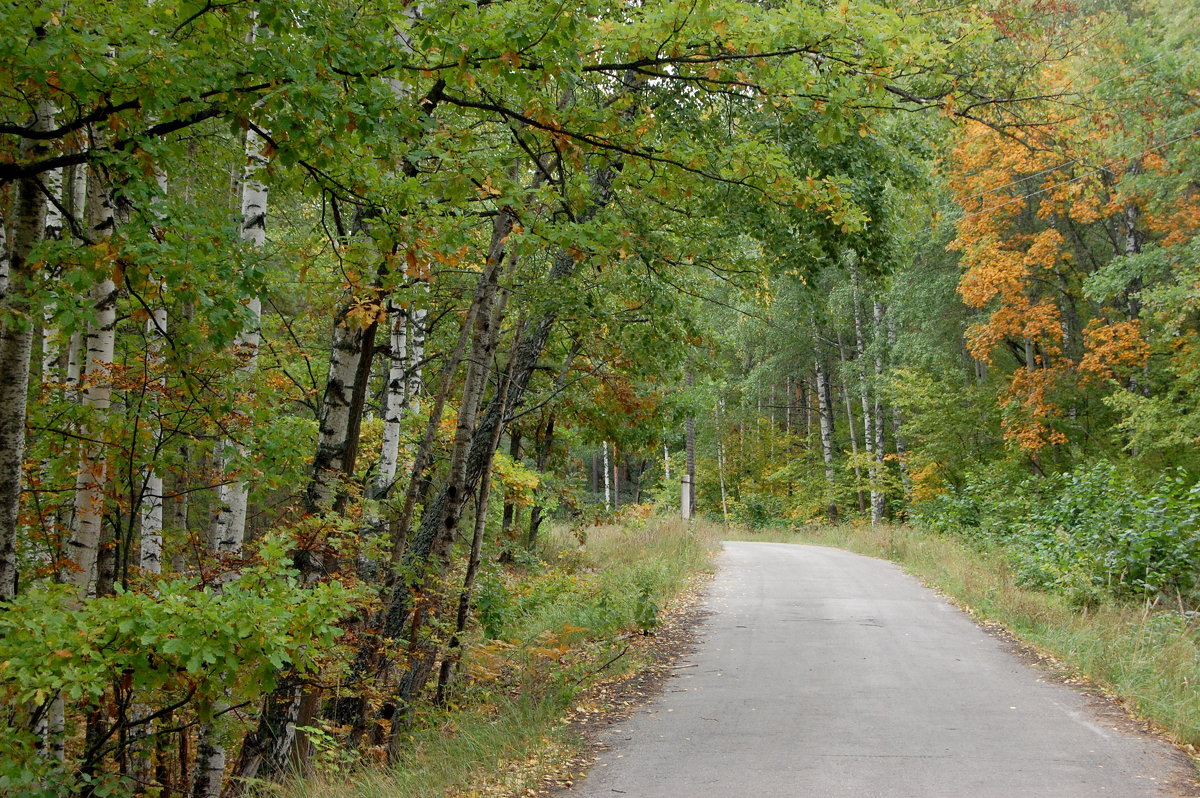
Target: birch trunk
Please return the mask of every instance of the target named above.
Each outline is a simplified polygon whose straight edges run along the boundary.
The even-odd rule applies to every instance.
[[[880,501],[881,492],[879,487],[881,454],[878,450],[877,443],[883,421],[877,413],[878,405],[871,402],[871,381],[868,377],[866,363],[868,344],[865,333],[865,326],[859,296],[857,271],[852,269],[852,298],[857,359],[859,360],[860,397],[863,414],[863,430],[864,448],[868,458],[868,475],[870,486],[870,500],[873,524],[879,523],[877,511]]]
[[[883,478],[886,470],[884,458],[885,454],[884,425],[881,391],[884,369],[883,348],[882,343],[885,308],[881,302],[875,301],[874,306],[874,337],[875,341],[874,364],[875,387],[874,396],[874,450],[875,476],[872,482],[872,524],[879,524],[884,521],[886,513],[886,494]]]
[[[606,512],[612,512],[611,489],[611,467],[607,441],[602,443],[602,465],[604,477],[604,499]]]
[[[494,453],[491,442],[499,440],[494,426],[483,427],[479,422],[482,400],[498,344],[506,297],[499,289],[500,266],[507,260],[506,243],[515,220],[509,213],[502,213],[494,219],[492,244],[485,273],[487,282],[475,323],[471,351],[464,380],[446,486],[439,494],[432,507],[427,506],[415,544],[420,547],[422,566],[443,574],[449,562],[452,543],[465,503],[482,479]],[[437,654],[436,646],[424,640],[420,631],[410,637],[409,667],[400,681],[389,747],[389,762],[395,762],[401,737],[411,704],[428,682]],[[506,396],[498,394],[493,401],[500,416],[496,421],[502,428]],[[422,630],[436,621],[431,610],[421,615],[417,625]],[[412,587],[419,592],[424,586],[419,584]]]
[[[476,514],[466,572],[457,604],[455,627],[440,667],[436,695],[436,704],[444,705],[446,691],[450,682],[454,668],[460,658],[461,638],[466,628],[469,615],[471,597],[481,560],[482,544],[486,526],[487,513],[492,481],[492,462],[503,432],[503,425],[496,425],[493,431],[485,466],[482,473],[476,504]],[[511,356],[503,384],[497,394],[502,397],[507,396],[507,389],[512,377],[512,360]],[[551,416],[550,425],[552,434],[553,416]],[[536,529],[531,534],[536,534]]]
[[[267,164],[266,142],[251,128],[246,134],[240,196],[241,224],[238,237],[259,251],[266,243],[266,222],[268,207],[268,188],[260,177]],[[248,486],[238,475],[218,488],[218,512],[210,530],[210,539],[216,551],[233,556],[241,554],[245,536],[248,511]],[[194,798],[215,798],[220,794],[221,778],[227,756],[214,721],[202,727],[197,747],[196,778],[193,793]],[[255,295],[246,305],[249,317],[235,340],[235,351],[240,361],[236,372],[241,383],[256,371],[261,321],[261,299]],[[248,446],[241,442],[228,440],[217,443],[222,454],[234,451],[243,462],[250,454]],[[299,700],[298,687],[291,693],[286,693],[280,701],[290,707],[292,699]],[[224,473],[231,458],[223,455],[218,461],[219,473]],[[253,762],[253,772],[239,771],[239,775],[249,778],[256,776],[260,760]],[[269,700],[262,714],[267,715],[273,707]],[[290,747],[291,739],[289,735],[283,749]],[[256,34],[252,28],[251,43]]]
[[[725,467],[724,448],[722,443],[718,439],[717,448],[717,459],[719,483],[721,496],[722,515],[724,523],[728,525],[728,508],[725,475]]]
[[[7,241],[4,219],[0,219],[0,321],[0,603],[15,598],[18,585],[18,569],[16,546],[21,490],[21,472],[25,443],[25,422],[34,329],[28,322],[33,308],[29,296],[33,277],[27,257],[43,235],[45,222],[45,200],[34,180],[24,180],[17,183],[13,204],[12,242]]]
[[[52,305],[46,305],[43,309],[43,320],[41,348],[41,379],[43,384],[50,384],[60,382],[58,373],[60,356],[58,332],[54,325],[54,309]],[[62,200],[63,192],[63,173],[61,169],[54,169],[46,173],[43,183],[46,194],[57,201],[45,201],[44,240],[57,240],[61,238],[64,225],[64,217],[59,204]],[[46,280],[52,280],[56,277],[47,271]]]
[[[851,451],[855,461],[854,468],[857,505],[859,512],[866,512],[866,499],[862,486],[862,470],[858,460],[859,448],[856,430],[856,421],[853,411],[852,393],[850,389],[849,379],[847,375],[848,362],[840,331],[838,337],[838,347],[841,364],[841,384],[847,418],[847,426],[851,447]]]
[[[162,569],[163,524],[163,480],[152,462],[145,472],[141,505],[139,567],[148,574],[160,574]],[[156,309],[147,323],[146,332],[151,344],[147,359],[147,366],[153,370],[161,369],[162,357],[161,350],[162,340],[166,333],[167,318],[166,309],[161,307]],[[157,454],[163,432],[160,422],[154,450]],[[165,387],[165,378],[161,376],[153,381],[160,388]]]
[[[214,726],[215,720],[199,726],[196,753],[196,763],[191,793],[192,798],[215,798],[220,795],[226,763],[226,754],[224,746],[218,743]]]
[[[784,414],[784,427],[785,433],[790,434],[792,430],[792,414],[793,398],[792,377],[789,375],[785,377],[784,399],[785,403]]]
[[[160,574],[162,569],[163,523],[163,481],[154,464],[165,435],[160,415],[150,462],[145,474],[141,499],[139,565],[145,573]],[[162,348],[166,338],[168,322],[162,283],[159,284],[156,298],[157,306],[146,321],[147,354],[146,359],[148,387],[152,386],[160,393],[165,391],[166,384],[165,375],[153,376],[155,372],[161,372],[163,364]],[[165,173],[160,170],[157,174],[159,190],[165,196],[167,186]],[[162,221],[161,206],[156,206],[154,210],[158,220]]]
[[[817,386],[820,433],[827,488],[829,495],[827,510],[831,522],[836,523],[839,517],[838,510],[834,496],[836,485],[833,450],[834,421],[831,398],[828,391],[827,371],[821,357],[817,356],[814,361]]]
[[[241,239],[256,248],[265,246],[268,202],[268,189],[260,176],[267,164],[265,153],[266,142],[252,129],[246,133],[245,152],[246,161],[241,184]],[[218,513],[211,533],[221,552],[233,555],[240,554],[244,542],[248,509],[248,486],[242,479],[236,477],[218,488]],[[255,296],[247,304],[249,317],[234,345],[240,361],[238,372],[243,379],[256,371],[261,321],[261,299]],[[234,440],[223,443],[223,451],[234,450],[243,461],[250,454],[247,446]],[[225,458],[221,465],[223,471],[231,458]]]
[[[892,418],[893,436],[898,467],[904,492],[907,497],[911,489],[911,482],[907,467],[907,451],[902,432],[903,416],[898,406],[892,405]],[[895,352],[897,337],[894,315],[888,315],[886,326],[889,352]]]
[[[410,413],[415,414],[420,412],[422,405],[423,384],[422,371],[427,330],[426,331],[427,309],[418,308],[414,310],[411,316],[411,343],[407,371],[408,377],[407,386],[405,392],[404,403]]]
[[[353,473],[357,444],[356,429],[361,418],[362,401],[358,398],[365,390],[377,324],[373,323],[364,328],[353,324],[349,312],[354,302],[343,307],[334,327],[328,372],[319,418],[319,434],[312,469],[312,474],[306,493],[306,511],[318,514],[333,508],[342,478]]]
[[[388,304],[389,339],[388,358],[389,365],[382,405],[384,425],[380,458],[369,498],[384,499],[390,492],[396,477],[402,424],[406,409],[406,368],[408,364],[407,331],[409,314],[393,301]]]
[[[85,338],[84,379],[82,404],[91,410],[88,439],[82,446],[79,469],[76,481],[72,533],[65,556],[64,581],[73,584],[84,594],[97,576],[96,569],[101,539],[107,468],[104,442],[98,438],[111,403],[112,388],[110,371],[115,349],[116,291],[115,282],[104,273],[88,292],[94,315]],[[111,194],[101,175],[94,171],[89,176],[87,227],[96,241],[105,240],[111,236],[114,220]],[[100,267],[107,271],[107,263]]]
[[[548,466],[554,443],[555,421],[555,412],[550,412],[542,432],[542,437],[537,443],[535,464],[539,473],[544,473]],[[539,531],[543,518],[544,509],[540,503],[535,503],[531,509],[529,526],[526,544],[526,548],[531,551],[535,550]]]
[[[377,322],[373,320],[364,328],[350,311],[361,304],[357,298],[349,298],[334,323],[327,379],[319,416],[319,431],[310,479],[305,496],[305,511],[314,515],[337,509],[343,496],[342,485],[354,472],[361,421],[370,373]],[[305,686],[289,675],[280,690],[266,701],[255,733],[248,737],[241,758],[258,757],[256,763],[240,762],[238,768],[251,767],[259,778],[277,779],[288,772],[306,772],[312,744],[301,728],[310,725],[319,705],[319,689]],[[293,552],[303,582],[310,583],[320,577],[326,568],[322,553],[314,548]]]
[[[685,422],[685,447],[686,473],[689,487],[687,498],[687,506],[686,518],[694,518],[696,509],[696,472],[695,449],[695,417],[689,414]],[[694,376],[689,370],[685,375],[685,384],[690,388],[694,386]]]

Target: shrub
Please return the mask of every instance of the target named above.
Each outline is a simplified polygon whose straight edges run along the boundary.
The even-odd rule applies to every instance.
[[[1200,553],[1200,486],[1181,472],[1162,476],[1146,487],[1112,464],[1101,460],[1049,478],[1028,478],[1015,490],[1003,490],[978,479],[921,505],[917,518],[926,528],[1007,546],[1023,583],[1061,592],[1080,604],[1094,603],[1105,596],[1147,598],[1194,594],[1198,586],[1197,564]]]

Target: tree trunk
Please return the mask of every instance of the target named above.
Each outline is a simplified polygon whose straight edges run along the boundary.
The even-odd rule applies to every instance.
[[[537,443],[535,465],[539,473],[544,473],[548,467],[554,443],[555,413],[551,410],[544,425],[540,439]],[[526,546],[528,550],[533,551],[536,546],[539,530],[543,517],[543,506],[539,503],[535,502],[531,510]]]
[[[65,559],[63,581],[76,585],[82,596],[97,576],[96,568],[100,547],[107,474],[106,447],[99,437],[111,403],[112,388],[110,371],[114,358],[116,314],[116,287],[108,272],[109,264],[105,262],[99,265],[101,272],[88,293],[95,315],[88,327],[85,349],[83,405],[92,412],[85,431],[74,495],[74,513],[71,537]],[[114,220],[111,194],[101,175],[94,170],[89,176],[88,229],[96,240],[106,240],[111,236]]]
[[[875,476],[872,487],[872,523],[876,525],[883,522],[886,512],[886,494],[883,478],[886,472],[884,459],[885,450],[883,410],[881,396],[881,388],[884,370],[883,338],[884,330],[884,305],[876,300],[874,304],[874,336],[875,342],[874,365],[875,386],[874,397],[874,426],[875,438],[874,442]]]
[[[342,480],[352,475],[357,453],[357,435],[369,373],[377,324],[374,320],[364,327],[355,325],[349,313],[359,303],[353,298],[342,309],[334,323],[327,378],[319,415],[319,431],[309,484],[306,491],[305,510],[314,514],[333,509]]]
[[[830,522],[837,523],[839,516],[835,498],[836,484],[833,449],[834,422],[831,397],[829,395],[827,373],[822,358],[818,355],[814,360],[819,410],[820,434],[828,495],[827,510]]]
[[[423,365],[425,344],[427,333],[426,326],[427,310],[422,308],[416,308],[411,315],[411,344],[409,352],[409,365],[407,371],[408,377],[405,395],[405,405],[410,413],[416,414],[420,412],[423,389],[422,369]]]
[[[857,505],[860,513],[866,511],[866,498],[862,486],[862,468],[858,461],[859,449],[853,406],[852,395],[847,374],[849,366],[840,331],[837,338],[841,369],[841,384],[848,425],[849,438],[851,446],[851,451],[855,461],[854,468]]]
[[[688,505],[685,517],[694,519],[696,510],[696,471],[695,448],[695,420],[693,415],[689,414],[685,422],[685,444],[686,474],[689,487],[687,498]],[[685,373],[685,383],[688,388],[694,387],[694,376],[690,370]]]
[[[241,187],[241,239],[257,249],[263,248],[266,240],[266,223],[268,204],[268,189],[260,176],[268,162],[265,154],[266,142],[252,129],[246,132],[245,153],[246,158]],[[218,489],[218,514],[215,520],[212,534],[222,552],[233,555],[240,554],[244,542],[248,509],[248,486],[238,475]],[[244,379],[256,371],[261,321],[261,298],[253,297],[247,304],[249,319],[238,336],[234,347],[240,361],[237,373]],[[232,446],[243,460],[250,452],[244,444],[234,441],[226,441],[222,448],[228,452]]]
[[[30,322],[34,310],[31,298],[33,274],[28,257],[45,232],[46,199],[36,180],[31,178],[16,182],[12,205],[12,241],[8,241],[4,224],[7,220],[0,218],[0,603],[10,600],[16,595],[18,584],[16,545],[21,493],[22,462],[25,448],[25,422],[34,330]],[[44,111],[35,122],[37,127],[47,129],[53,125],[48,109],[39,109]],[[35,152],[40,146],[29,142],[26,148]]]
[[[611,496],[611,478],[613,473],[610,461],[608,445],[607,440],[602,443],[602,466],[604,478],[604,502],[606,512],[611,512],[613,508]]]
[[[192,798],[213,798],[220,795],[226,762],[226,752],[224,746],[218,742],[213,722],[200,724],[197,734],[195,773],[191,793]]]
[[[717,463],[723,522],[728,525],[728,505],[725,474],[725,464],[724,447],[721,438],[721,422],[720,418],[721,406],[719,405],[714,412],[717,437]]]
[[[852,300],[854,307],[854,347],[857,351],[859,364],[859,396],[863,404],[863,446],[868,456],[868,476],[871,486],[871,523],[881,522],[878,512],[882,502],[880,484],[883,452],[879,450],[878,443],[882,437],[883,420],[878,412],[881,404],[871,402],[872,387],[870,378],[866,372],[866,356],[868,352],[862,308],[858,300],[858,271],[851,271],[853,290]]]
[[[370,492],[369,499],[385,499],[393,487],[398,466],[399,448],[403,419],[406,413],[406,368],[408,364],[407,331],[409,314],[394,301],[389,301],[387,309],[389,326],[388,371],[382,405],[384,425],[380,457]]]
[[[146,573],[161,574],[163,537],[163,508],[164,502],[162,477],[152,463],[146,470],[142,492],[140,532],[139,566]],[[146,361],[149,372],[161,369],[162,359],[161,350],[167,327],[167,316],[165,307],[157,307],[147,321],[146,332],[149,343]],[[153,455],[161,448],[164,431],[160,420],[158,427]],[[151,380],[151,384],[161,389],[165,388],[165,378],[160,376]]]
[[[893,435],[897,460],[897,464],[906,501],[911,489],[911,482],[908,472],[907,463],[906,448],[902,433],[903,416],[898,406],[892,405],[892,417]],[[888,315],[886,324],[888,346],[890,353],[895,351],[897,336],[894,315]]]
[[[495,428],[481,477],[476,503],[476,514],[466,572],[457,605],[455,629],[449,641],[440,667],[436,693],[436,704],[444,704],[446,691],[449,685],[455,665],[460,658],[461,640],[469,617],[470,603],[474,585],[480,564],[483,539],[486,528],[487,511],[492,481],[492,464],[504,427],[499,423]],[[496,396],[504,397],[512,377],[512,358],[505,372],[505,379]]]
[[[502,510],[502,529],[506,535],[512,527],[514,523],[515,509],[515,504],[510,498],[506,497]],[[519,461],[522,440],[522,436],[519,430],[512,429],[509,433],[509,456],[515,462]]]

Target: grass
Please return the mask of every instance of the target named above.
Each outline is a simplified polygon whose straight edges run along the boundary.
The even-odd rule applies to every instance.
[[[805,527],[799,530],[769,529],[762,532],[739,531],[737,539],[826,545],[895,561],[912,574],[940,590],[981,619],[1000,623],[1022,640],[1055,659],[1074,674],[1088,678],[1125,704],[1135,715],[1154,724],[1194,752],[1200,744],[1200,626],[1195,617],[1170,608],[1113,602],[1090,608],[1073,607],[1064,597],[1020,586],[1004,553],[982,550],[957,539],[907,526],[844,525]]]
[[[636,653],[612,659],[629,635],[654,623],[659,608],[667,607],[697,573],[711,569],[713,553],[724,529],[712,524],[634,516],[622,523],[581,529],[554,528],[544,537],[538,561],[503,569],[492,565],[480,580],[481,614],[493,635],[478,628],[465,662],[465,672],[450,708],[423,711],[407,739],[402,764],[394,769],[351,762],[333,739],[318,758],[316,776],[286,784],[281,793],[288,798],[426,798],[434,796],[503,796],[535,791],[548,775],[563,773],[582,743],[563,722],[582,692],[599,679],[616,677],[647,664]]]

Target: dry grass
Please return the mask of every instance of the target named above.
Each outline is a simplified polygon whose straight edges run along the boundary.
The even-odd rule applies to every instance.
[[[797,531],[769,530],[761,534],[741,531],[738,539],[806,543],[836,547],[894,561],[931,586],[936,587],[980,619],[1000,623],[1025,642],[1058,661],[1071,672],[1102,686],[1137,716],[1161,728],[1178,741],[1193,747],[1200,746],[1200,625],[1195,618],[1170,608],[1112,603],[1084,610],[1070,605],[1062,597],[1019,586],[1004,554],[980,550],[958,540],[905,526],[838,525],[805,527]]]

